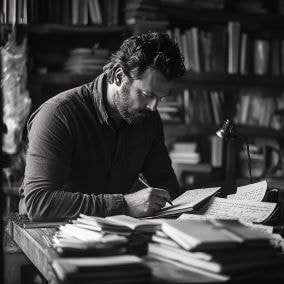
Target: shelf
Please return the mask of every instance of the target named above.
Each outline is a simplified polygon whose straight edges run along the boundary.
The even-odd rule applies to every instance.
[[[242,134],[248,137],[269,137],[280,138],[284,138],[284,131],[282,130],[277,130],[269,128],[263,127],[250,126],[240,125],[236,125],[237,130]]]
[[[68,86],[69,85],[73,85],[79,83],[89,82],[96,78],[100,73],[101,72],[89,74],[79,74],[75,73],[59,72],[53,72],[55,73],[39,74],[33,74],[29,76],[28,81],[32,83],[32,84],[53,85],[64,85]]]
[[[225,89],[234,89],[242,87],[250,87],[270,89],[284,89],[284,82],[283,77],[279,76],[280,77],[261,75],[237,75],[222,73],[199,73],[187,72],[184,76],[176,80],[177,83],[186,86],[190,85],[190,87],[214,88]]]
[[[182,124],[168,124],[164,123],[164,129],[166,137],[187,136],[203,136],[214,135],[219,128],[218,126],[212,126],[196,125],[194,126]],[[270,128],[262,127],[250,126],[240,125],[236,125],[237,130],[242,134],[248,137],[267,137],[284,138],[284,130],[275,130]]]
[[[35,35],[50,35],[54,36],[55,35],[59,36],[68,35],[72,36],[77,35],[95,34],[106,35],[113,34],[111,33],[119,34],[128,32],[129,30],[127,26],[113,26],[91,25],[82,26],[73,25],[47,24],[40,24],[36,25],[17,25],[17,31],[21,33],[25,33]],[[5,28],[7,30],[12,30],[10,25],[6,25]]]
[[[226,23],[229,21],[237,21],[243,23],[241,24],[256,26],[256,27],[263,26],[271,28],[276,27],[279,29],[284,27],[284,16],[277,14],[262,14],[244,13],[230,12],[222,10],[204,9],[199,9],[187,8],[175,6],[164,6],[160,9],[167,15],[168,15],[169,19],[174,20],[190,22],[194,21],[198,22],[222,24]]]
[[[186,136],[200,136],[204,135],[205,136],[210,135],[214,135],[218,128],[217,126],[209,126],[211,125],[206,126],[202,125],[198,126],[199,125],[192,126],[184,124],[176,124],[164,123],[164,128],[166,139],[167,137]]]

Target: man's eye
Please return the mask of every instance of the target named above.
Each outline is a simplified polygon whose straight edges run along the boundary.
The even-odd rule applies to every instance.
[[[141,94],[146,98],[153,98],[153,96],[152,95],[142,91]]]

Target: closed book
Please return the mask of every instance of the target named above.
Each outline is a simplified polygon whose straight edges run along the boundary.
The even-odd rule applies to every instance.
[[[59,280],[65,283],[91,283],[91,281],[95,283],[140,283],[144,281],[149,281],[151,274],[150,269],[142,263],[142,261],[139,257],[131,255],[120,255],[116,256],[87,257],[61,258],[57,258],[52,263],[52,267]]]
[[[227,50],[227,39],[226,41],[227,32],[225,28],[223,26],[219,25],[213,25],[212,30],[212,70],[213,72],[217,72],[224,73],[226,70],[226,56],[224,51]]]
[[[232,74],[236,74],[239,72],[239,68],[240,48],[240,41],[241,41],[240,37],[240,33],[241,29],[240,23],[236,22],[229,22],[228,25],[228,73]]]
[[[239,242],[238,238],[234,238],[230,236],[224,231],[218,228],[208,220],[164,220],[161,227],[162,231],[172,239],[177,242],[180,246],[186,250],[197,251],[204,250],[221,249],[225,249],[229,247],[233,247],[238,246]]]

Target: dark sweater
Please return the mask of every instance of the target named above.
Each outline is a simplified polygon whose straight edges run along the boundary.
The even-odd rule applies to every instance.
[[[164,142],[164,137],[161,119],[157,112],[147,118],[139,125],[129,125],[123,122],[117,130],[113,125],[106,109],[106,79],[104,73],[93,82],[62,93],[45,102],[36,112],[32,114],[28,122],[28,136],[29,140],[24,181],[20,193],[21,198],[19,208],[20,214],[26,214],[33,220],[50,220],[70,218],[76,218],[80,212],[88,215],[105,216],[126,213],[123,195],[129,191],[137,179],[138,175],[142,172],[152,186],[167,189],[172,198],[176,197],[178,190],[178,186]]]

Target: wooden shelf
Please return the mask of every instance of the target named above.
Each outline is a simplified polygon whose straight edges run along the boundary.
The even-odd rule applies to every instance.
[[[258,27],[263,26],[270,28],[276,27],[279,29],[284,27],[284,16],[277,14],[267,14],[245,13],[231,12],[222,10],[204,9],[199,9],[187,8],[175,6],[169,6],[163,5],[161,9],[165,14],[167,14],[170,20],[174,20],[190,22],[198,22],[222,24],[226,23],[229,21],[236,21],[240,22],[245,25],[254,26]]]
[[[248,137],[261,137],[268,138],[266,137],[284,138],[284,131],[282,130],[277,130],[270,128],[253,126],[237,125],[236,126],[237,130],[242,134]]]
[[[187,136],[185,135],[194,136],[203,136],[214,135],[219,128],[218,126],[214,126],[194,125],[194,126],[182,124],[164,124],[164,129],[166,137]],[[248,137],[267,137],[284,138],[284,130],[275,130],[270,128],[262,127],[250,126],[240,125],[236,125],[237,130],[242,134]]]
[[[199,73],[187,72],[184,76],[176,80],[177,83],[186,87],[187,86],[195,88],[209,88],[230,89],[234,89],[242,87],[249,87],[271,89],[284,89],[284,82],[283,77],[279,76],[280,77],[261,75],[238,75],[222,73]]]
[[[125,33],[129,32],[129,28],[126,26],[114,26],[92,25],[85,25],[87,26],[79,25],[71,25],[49,24],[39,24],[35,25],[17,25],[16,30],[21,33],[36,35],[50,35],[54,36],[55,35],[59,36],[68,35],[72,36],[77,35],[98,34],[102,35],[117,34]],[[11,25],[6,25],[5,28],[7,30],[12,30]]]
[[[32,84],[53,85],[64,85],[68,86],[69,85],[73,85],[79,83],[89,82],[96,78],[100,73],[101,72],[89,74],[79,74],[75,73],[59,72],[53,72],[55,73],[39,74],[34,74],[30,75],[28,81],[32,83]]]
[[[203,126],[198,125],[190,126],[191,125],[181,124],[174,124],[164,123],[164,129],[166,138],[167,137],[187,136],[202,136],[202,135],[206,136],[210,135],[214,135],[218,128],[217,126],[209,126],[211,125],[206,126],[202,125]]]

